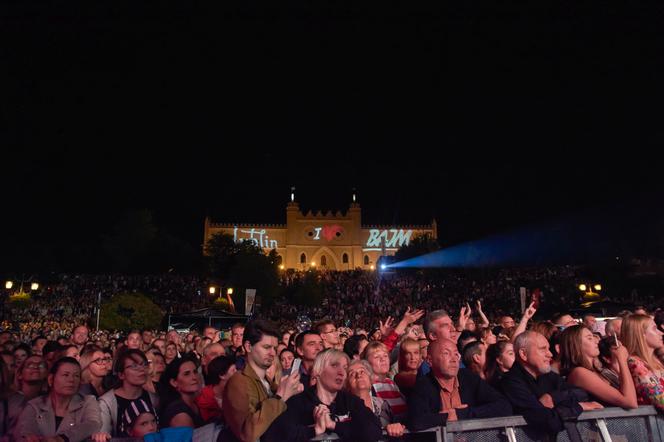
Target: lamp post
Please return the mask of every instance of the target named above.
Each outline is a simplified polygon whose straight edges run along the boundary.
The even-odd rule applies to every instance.
[[[602,289],[602,285],[598,283],[592,284],[581,283],[577,288],[585,294],[583,296],[585,300],[593,300],[599,298],[599,293]]]
[[[21,279],[18,290],[12,293],[11,291],[15,284],[13,280],[6,280],[5,285],[5,290],[2,294],[2,299],[0,299],[0,302],[2,310],[1,315],[3,321],[5,314],[5,305],[7,296],[15,296],[28,298],[30,297],[30,293],[39,289],[39,283],[32,281],[32,276],[26,281],[25,279]],[[24,291],[24,284],[28,285],[26,284],[30,283],[30,287],[29,291]]]

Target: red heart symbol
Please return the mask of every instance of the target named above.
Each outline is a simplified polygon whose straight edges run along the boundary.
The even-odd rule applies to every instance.
[[[328,242],[332,240],[335,236],[337,232],[343,232],[343,228],[341,226],[337,225],[325,225],[322,229],[322,234],[323,236]]]

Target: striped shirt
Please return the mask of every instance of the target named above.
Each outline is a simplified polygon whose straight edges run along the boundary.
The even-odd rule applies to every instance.
[[[407,411],[407,404],[397,385],[390,378],[386,378],[381,381],[373,383],[374,395],[384,400],[389,404],[393,414],[398,420],[405,418]]]

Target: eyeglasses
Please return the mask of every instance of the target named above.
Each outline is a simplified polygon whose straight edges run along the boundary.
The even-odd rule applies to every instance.
[[[43,363],[28,363],[24,366],[27,368],[32,369],[45,369],[47,366],[47,364],[42,362]]]
[[[103,358],[98,358],[92,361],[92,362],[97,364],[99,365],[107,363],[110,363],[112,360],[113,359],[109,357],[105,357]]]
[[[140,363],[133,363],[124,367],[125,369],[129,369],[138,371],[139,370],[143,370],[147,368],[148,366],[148,362],[142,362]]]

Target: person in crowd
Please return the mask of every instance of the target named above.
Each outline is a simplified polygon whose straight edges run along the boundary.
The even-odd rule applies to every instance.
[[[179,358],[178,347],[176,343],[172,342],[168,342],[166,346],[166,350],[164,354],[166,364],[169,365],[175,360]]]
[[[447,421],[453,421],[463,419],[493,417],[509,415],[512,410],[508,401],[478,376],[467,369],[459,369],[460,356],[455,342],[449,339],[443,338],[431,342],[429,350],[429,356],[431,363],[431,370],[427,375],[419,377],[409,398],[408,407],[408,426],[410,430],[417,431],[436,426],[445,425]]]
[[[615,336],[621,337],[621,330],[623,319],[622,317],[617,317],[606,321],[605,332],[605,336],[612,336],[617,335]]]
[[[339,333],[336,326],[333,321],[328,319],[324,319],[313,325],[313,330],[318,332],[322,339],[324,349],[332,348],[336,349],[340,349],[340,344]]]
[[[577,325],[577,321],[568,313],[560,313],[555,315],[552,321],[557,328],[561,331],[570,326]]]
[[[530,330],[537,332],[541,334],[548,340],[555,334],[559,332],[558,328],[550,321],[543,321],[535,323]]]
[[[350,360],[348,370],[346,389],[361,399],[366,407],[369,408],[380,421],[381,425],[390,437],[401,437],[405,431],[405,426],[397,422],[388,403],[383,399],[372,395],[372,381],[374,374],[370,364],[365,360],[360,359]]]
[[[282,349],[279,354],[279,359],[281,364],[282,370],[282,376],[289,374],[295,357],[294,352],[287,348]]]
[[[16,375],[17,393],[22,395],[27,402],[43,393],[46,387],[46,383],[48,372],[48,367],[43,357],[39,355],[31,355],[23,361],[23,364],[17,368]]]
[[[560,354],[561,374],[565,376],[570,384],[585,390],[602,404],[612,406],[616,406],[624,408],[637,408],[636,390],[627,364],[628,354],[627,350],[616,339],[611,358],[618,364],[620,376],[619,389],[615,388],[601,376],[598,365],[599,349],[597,341],[587,326],[582,325],[568,327],[560,334]]]
[[[203,421],[207,423],[222,420],[222,415],[223,395],[227,381],[234,375],[237,370],[235,363],[235,359],[224,355],[220,355],[209,363],[205,381],[206,385],[196,400]]]
[[[600,368],[599,373],[612,387],[619,389],[620,387],[620,368],[617,360],[613,355],[613,348],[616,346],[617,336],[605,336],[598,343]]]
[[[157,419],[153,411],[148,404],[141,400],[137,400],[132,403],[132,406],[126,409],[122,416],[122,425],[129,437],[142,439],[147,434],[156,432],[158,428]]]
[[[144,389],[153,394],[158,395],[158,384],[161,377],[166,368],[166,365],[164,357],[157,349],[151,348],[145,353],[148,363],[148,373],[147,380],[143,387]]]
[[[134,329],[129,332],[126,339],[126,347],[129,349],[136,349],[141,350],[142,342],[142,336],[140,330]]]
[[[344,346],[344,352],[348,355],[351,360],[360,359],[360,355],[363,351],[366,346],[369,342],[368,338],[362,334],[356,334],[351,336],[345,341]]]
[[[588,328],[593,333],[596,329],[596,325],[597,321],[595,316],[591,314],[584,314],[582,317],[582,324]]]
[[[405,397],[408,397],[414,386],[417,376],[417,371],[422,361],[421,349],[419,343],[415,340],[408,338],[401,342],[399,350],[398,368],[399,370],[397,374],[394,378],[394,382]]]
[[[0,359],[0,417],[0,440],[4,440],[2,436],[12,433],[17,419],[25,404],[25,398],[20,394],[12,393],[12,384],[9,375],[9,371],[3,361]]]
[[[201,365],[202,372],[203,376],[207,376],[207,367],[210,362],[218,357],[226,354],[225,348],[218,342],[215,343],[213,342],[203,348],[202,352]],[[235,360],[234,356],[232,360]]]
[[[276,418],[286,410],[286,401],[292,396],[303,390],[299,377],[299,373],[294,373],[288,376],[282,377],[278,387],[266,379],[266,371],[271,367],[276,357],[276,348],[278,344],[279,332],[271,323],[263,320],[256,320],[245,325],[243,338],[247,364],[227,381],[223,396],[223,415],[229,430],[238,439],[243,442],[253,442],[260,438],[272,424]]]
[[[478,332],[479,340],[488,346],[491,345],[495,344],[497,342],[497,338],[492,329],[487,327],[488,328],[481,328]]]
[[[487,345],[480,341],[475,341],[466,345],[463,349],[463,362],[465,367],[482,378],[486,380],[485,377],[486,355]]]
[[[551,361],[552,357],[547,340],[541,334],[531,331],[527,331],[518,335],[514,342],[515,362],[510,370],[505,374],[501,384],[503,392],[511,403],[515,413],[523,415],[529,426],[526,430],[531,438],[544,439],[556,434],[563,429],[564,419],[577,417],[584,410],[603,408],[600,404],[588,400],[588,395],[584,390],[573,387],[564,382],[558,374],[551,372]]]
[[[300,373],[300,380],[305,387],[309,387],[311,384],[311,376],[310,376],[316,356],[323,350],[323,342],[321,336],[315,331],[309,329],[298,334],[295,340],[295,347],[297,355],[301,360]]]
[[[387,401],[397,419],[405,419],[407,411],[407,404],[405,398],[393,380],[387,377],[390,367],[389,355],[386,345],[381,342],[373,341],[368,344],[363,353],[362,358],[368,361],[374,373],[373,384],[372,385],[375,395]]]
[[[629,353],[628,366],[635,385],[639,404],[646,405],[654,405],[660,412],[664,411],[664,366],[655,355],[655,351],[664,345],[662,340],[663,332],[658,329],[653,319],[645,315],[633,314],[623,318],[621,330],[621,340]]]
[[[499,318],[497,322],[503,329],[507,329],[511,328],[515,326],[515,321],[512,317],[508,315],[504,315]]]
[[[177,359],[167,366],[160,380],[162,394],[160,398],[162,405],[160,424],[164,427],[188,427],[197,428],[205,424],[195,400],[201,389],[201,384],[195,360],[192,356]]]
[[[15,347],[13,351],[14,361],[15,367],[20,367],[23,363],[26,358],[31,355],[31,347],[24,343],[20,343]]]
[[[96,399],[103,395],[106,391],[103,385],[103,379],[109,373],[106,357],[99,347],[93,347],[85,346],[79,361],[82,369],[81,376],[81,384],[79,392],[83,395],[93,395]]]
[[[88,341],[89,337],[89,329],[84,325],[80,325],[73,329],[70,339],[71,343],[76,345],[80,352]]]
[[[328,349],[319,353],[315,360],[312,375],[316,380],[315,387],[294,396],[287,401],[286,411],[279,416],[265,434],[265,442],[306,442],[329,431],[337,434],[342,441],[355,442],[364,442],[377,441],[382,434],[379,420],[365,403],[356,396],[343,390],[346,381],[349,358],[345,353],[334,349]]]
[[[75,359],[80,362],[80,353],[78,347],[72,344],[66,344],[68,345],[61,346],[59,351],[55,357],[56,360],[62,357],[70,357]]]
[[[89,438],[101,428],[100,410],[97,401],[93,396],[84,396],[79,393],[80,377],[80,365],[74,358],[65,357],[56,361],[51,368],[48,378],[49,393],[29,401],[19,417],[14,432],[14,437],[18,440],[37,440],[78,442]]]
[[[166,348],[166,342],[164,339],[158,338],[153,341],[152,346],[153,347],[157,349],[163,355],[165,354]]]
[[[149,330],[143,330],[141,333],[142,340],[141,345],[141,350],[145,352],[146,351],[150,348],[154,338],[153,337],[153,332]]]
[[[515,360],[513,345],[510,341],[499,341],[496,343],[489,346],[486,352],[486,362],[484,370],[484,379],[495,389],[500,391],[502,378],[511,368]]]
[[[243,336],[245,328],[245,325],[241,323],[234,323],[231,328],[231,344],[226,350],[226,354],[229,356],[235,356],[242,353],[243,349]]]
[[[147,391],[143,387],[147,380],[148,362],[144,353],[136,349],[127,349],[119,354],[114,365],[114,371],[118,377],[118,382],[116,388],[111,389],[99,398],[102,422],[101,433],[115,437],[127,437],[128,433],[122,425],[121,417],[126,409],[130,407],[133,401],[142,400],[154,411],[158,409],[159,401],[157,396]],[[100,441],[105,441],[100,436]]]
[[[219,342],[219,330],[215,327],[211,325],[207,325],[203,330],[203,336],[209,339],[213,343]]]

